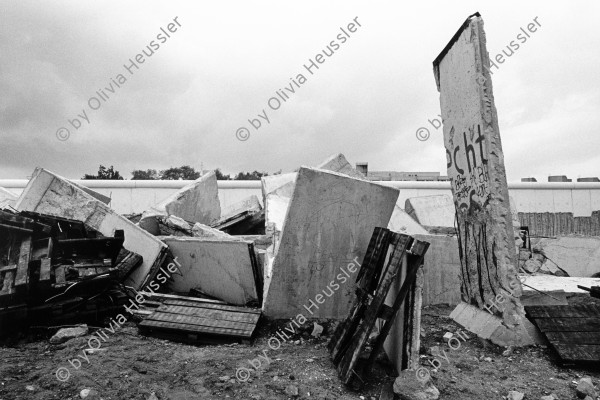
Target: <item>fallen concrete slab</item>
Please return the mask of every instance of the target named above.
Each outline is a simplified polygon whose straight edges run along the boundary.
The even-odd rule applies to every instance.
[[[498,346],[508,347],[509,345],[526,346],[545,343],[536,327],[526,319],[523,319],[520,324],[511,329],[507,328],[503,323],[501,318],[467,303],[461,302],[453,311],[450,316],[453,320],[464,327],[470,332],[483,339],[487,339]]]
[[[548,258],[545,263],[556,264],[563,269],[572,277],[590,277],[595,274],[600,273],[600,245],[600,238],[596,237],[570,237],[569,236],[554,238],[542,238],[535,246],[535,250],[541,251],[544,256]]]
[[[197,223],[192,227],[192,235],[195,237],[218,237],[231,238],[231,235],[219,230],[203,224]]]
[[[173,215],[181,218],[186,221],[194,223],[199,222],[203,224],[209,225],[220,219],[221,213],[221,208],[218,194],[217,179],[214,171],[211,171],[190,184],[184,187],[161,202],[150,210],[150,213],[155,212],[166,215]],[[142,219],[146,218],[143,215]]]
[[[80,185],[72,181],[68,181],[72,184],[103,203],[109,205],[111,201],[111,198],[86,187],[82,185]]]
[[[140,267],[131,272],[124,284],[139,289],[152,280],[166,256],[167,249],[166,245],[122,216],[117,214],[110,208],[64,178],[42,168],[37,168],[34,172],[31,179],[16,203],[15,208],[20,211],[29,211],[77,220],[83,222],[103,235],[109,237],[113,236],[116,230],[123,230],[125,237],[124,248],[143,256],[143,261]]]
[[[363,259],[374,228],[387,226],[399,194],[399,190],[329,171],[302,167],[298,174],[296,185],[286,217],[271,273],[271,278],[265,282],[264,312],[268,317],[285,318],[308,312],[305,305],[310,301],[314,302],[315,296],[324,297],[322,293],[328,295],[323,304],[311,308],[311,317],[332,318],[342,318],[347,316],[354,298],[354,278],[344,276],[342,269]],[[333,294],[327,289],[338,284],[337,293]]]
[[[429,226],[436,227],[455,227],[455,207],[451,197],[447,195],[434,195],[432,196],[427,196],[408,198],[405,203],[405,211],[418,223],[425,227]]]
[[[254,302],[259,304],[262,293],[262,277],[257,262],[252,241],[245,241],[234,238],[222,238],[160,237],[162,241],[168,245],[171,252],[180,265],[179,272],[173,275],[169,288],[178,293],[187,293],[192,289],[197,289],[208,295],[235,305],[246,305]]]
[[[295,182],[297,174],[296,172],[289,173],[265,176],[261,178],[262,186],[263,200],[266,200],[267,196],[271,193],[275,191],[285,185],[291,186],[290,197],[293,190],[294,182]]]
[[[330,156],[324,161],[316,167],[318,169],[327,170],[347,175],[348,176],[359,179],[367,179],[362,173],[358,171],[350,164],[342,153],[338,153]]]
[[[425,235],[429,233],[424,227],[417,222],[409,215],[397,204],[396,204],[388,225],[388,229],[393,231],[410,235],[420,234]]]

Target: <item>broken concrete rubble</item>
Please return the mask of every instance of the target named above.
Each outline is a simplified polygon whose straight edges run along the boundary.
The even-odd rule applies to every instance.
[[[257,196],[253,195],[230,206],[223,210],[221,218],[210,226],[232,235],[253,235],[265,233],[265,214]]]
[[[302,167],[298,173],[295,189],[291,200],[271,272],[266,270],[265,275],[270,277],[265,283],[264,311],[267,316],[275,318],[285,318],[308,312],[303,304],[321,294],[331,282],[342,285],[332,298],[311,311],[311,316],[340,318],[346,316],[351,306],[354,288],[353,279],[344,277],[344,282],[337,283],[337,276],[355,259],[362,259],[373,230],[377,226],[387,226],[399,193],[396,189],[349,177],[345,175],[317,169]]]
[[[244,306],[250,303],[258,304],[262,294],[262,277],[259,270],[252,242],[240,240],[234,237],[230,238],[218,237],[159,237],[162,241],[168,245],[171,252],[180,265],[178,273],[173,275],[169,288],[176,292],[186,294],[192,289],[198,289],[203,293],[231,304]]]
[[[127,279],[126,284],[137,289],[141,288],[152,279],[166,256],[166,245],[147,232],[139,228],[128,220],[65,179],[42,168],[37,168],[34,172],[30,181],[18,200],[15,207],[20,211],[30,211],[60,217],[65,217],[80,221],[106,236],[112,236],[116,230],[123,230],[125,237],[124,247],[142,256],[143,261],[140,267],[133,271]]]

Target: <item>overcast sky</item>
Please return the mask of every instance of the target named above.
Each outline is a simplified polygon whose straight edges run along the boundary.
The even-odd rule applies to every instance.
[[[315,165],[332,153],[343,152],[351,163],[367,161],[371,170],[436,171],[446,174],[442,133],[427,122],[440,114],[439,99],[432,70],[432,62],[468,15],[478,10],[484,19],[490,57],[503,50],[537,16],[541,27],[492,75],[509,182],[531,175],[545,182],[547,175],[565,174],[572,178],[600,175],[600,72],[599,1],[547,2],[541,1],[463,2],[327,2],[239,1],[188,2],[48,1],[1,1],[0,6],[0,178],[26,178],[39,165],[71,179],[97,171],[99,164],[112,165],[128,179],[133,169],[160,169],[187,164],[199,169],[221,168],[224,172],[293,170],[301,165]],[[304,67],[334,39],[340,47],[311,75]],[[123,67],[153,41],[160,47],[131,73]],[[356,18],[360,25],[343,44],[335,37]],[[289,98],[275,112],[267,103],[281,89]],[[180,25],[163,44],[158,36],[176,18]],[[265,110],[268,118],[257,131],[247,122]],[[420,127],[430,128],[430,140],[418,141],[414,132]],[[248,127],[251,136],[244,142],[236,138],[237,128]],[[65,142],[57,139],[57,129],[68,128],[71,134]],[[82,123],[78,130],[69,121],[75,117]],[[101,100],[95,92],[102,89],[108,98]],[[300,85],[298,73],[307,79]]]

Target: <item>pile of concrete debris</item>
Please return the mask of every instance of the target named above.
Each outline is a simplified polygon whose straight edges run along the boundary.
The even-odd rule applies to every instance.
[[[420,314],[420,297],[414,295],[417,273],[428,245],[405,234],[407,227],[419,227],[397,204],[399,193],[397,189],[370,182],[350,165],[342,154],[332,156],[316,167],[301,167],[298,172],[264,177],[262,181],[263,197],[251,196],[222,209],[215,172],[209,172],[140,215],[121,216],[109,207],[109,198],[39,167],[18,199],[8,198],[2,202],[6,210],[0,214],[0,250],[2,254],[0,281],[4,283],[0,298],[0,325],[22,328],[33,325],[97,324],[112,315],[120,326],[131,314],[137,315],[141,333],[187,342],[210,343],[251,338],[261,315],[275,319],[292,319],[301,324],[308,319],[327,318],[359,320],[371,314],[371,321],[361,329],[373,329],[376,315],[388,321],[387,332],[391,330],[394,316],[406,297],[411,316]],[[335,336],[341,342],[353,339],[353,321]],[[352,353],[361,352],[368,334],[350,347]],[[408,337],[401,327],[393,331],[404,340]],[[52,311],[37,319],[40,306]],[[348,382],[348,362],[342,361],[341,366]],[[386,277],[385,284],[373,279],[373,273]],[[383,303],[387,300],[393,302],[400,295],[393,310]],[[338,346],[334,353],[341,360],[344,353]],[[417,333],[412,350],[419,349]],[[390,232],[398,227],[403,233]],[[413,262],[402,261],[413,256]]]

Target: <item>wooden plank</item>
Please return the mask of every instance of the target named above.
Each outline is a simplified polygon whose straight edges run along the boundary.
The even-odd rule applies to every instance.
[[[391,232],[384,228],[376,227],[372,235],[360,270],[357,279],[357,296],[348,317],[337,328],[328,344],[328,348],[332,359],[335,365],[338,364],[345,350],[350,343],[351,339],[363,316],[367,306],[367,298],[377,285],[379,277],[388,253],[389,243],[391,236]]]
[[[394,319],[401,305],[403,304],[415,282],[418,269],[423,265],[424,255],[429,247],[429,243],[415,240],[417,249],[419,256],[414,256],[410,258],[407,268],[408,268],[405,279],[392,307],[392,312],[390,316],[386,318],[383,326],[372,348],[370,356],[363,369],[369,371],[380,351],[382,350],[384,342],[393,325]],[[409,329],[405,329],[405,333],[406,339],[410,338],[410,333]],[[412,319],[407,317],[406,322]],[[407,339],[406,343],[411,343]],[[409,308],[405,309],[410,312]],[[414,243],[412,248],[415,248]],[[405,327],[410,329],[410,326]]]
[[[543,318],[535,319],[535,323],[542,332],[600,332],[600,318]]]
[[[236,322],[243,322],[256,324],[259,318],[259,316],[255,314],[245,313],[238,313],[224,310],[208,309],[194,306],[190,307],[186,306],[168,305],[164,305],[158,306],[158,311],[165,313],[180,314],[190,316],[195,316],[217,320]]]
[[[205,303],[183,300],[165,300],[163,304],[167,305],[178,306],[184,306],[200,308],[228,311],[243,313],[259,316],[261,315],[261,311],[258,309],[248,308],[226,305],[209,303]],[[204,300],[202,299],[196,299],[199,300]]]
[[[555,344],[570,344],[574,345],[583,344],[593,344],[600,345],[600,332],[544,332],[545,335],[549,341]]]
[[[572,362],[593,362],[597,363],[600,362],[600,345],[581,345],[553,344],[553,346],[563,361]]]
[[[29,279],[29,265],[31,250],[31,245],[32,243],[31,236],[27,236],[22,240],[20,248],[18,265],[14,283],[15,287],[23,286],[27,284]]]
[[[349,384],[353,378],[355,373],[354,369],[360,355],[375,324],[379,310],[384,303],[386,297],[393,280],[399,272],[406,250],[412,243],[413,239],[409,236],[392,233],[392,241],[393,251],[385,268],[384,273],[372,300],[364,314],[364,318],[353,336],[353,339],[341,359],[338,366],[338,371],[340,378],[344,384]]]
[[[46,257],[41,259],[40,274],[40,282],[50,281],[50,276],[51,276],[50,272],[51,268],[51,258]]]
[[[140,331],[145,334],[158,338],[171,341],[193,344],[211,344],[211,345],[228,343],[234,341],[249,340],[252,336],[242,335],[231,335],[218,333],[216,334],[210,334],[196,332],[192,330],[186,330],[186,327],[183,327],[172,329],[168,327],[144,327],[140,326]]]
[[[591,305],[563,306],[560,305],[556,306],[529,306],[525,307],[527,315],[531,318],[582,318],[600,316],[600,307],[595,305]]]
[[[0,273],[3,273],[11,271],[16,272],[17,268],[17,265],[13,264],[14,265],[3,266],[5,267],[0,267]]]
[[[148,326],[152,322],[164,323],[163,327],[179,327],[184,326],[191,330],[203,333],[212,333],[231,334],[246,335],[250,336],[254,330],[255,325],[242,323],[237,323],[229,321],[222,321],[190,316],[167,314],[155,311],[152,315],[148,316],[143,322],[147,323],[143,326]]]

